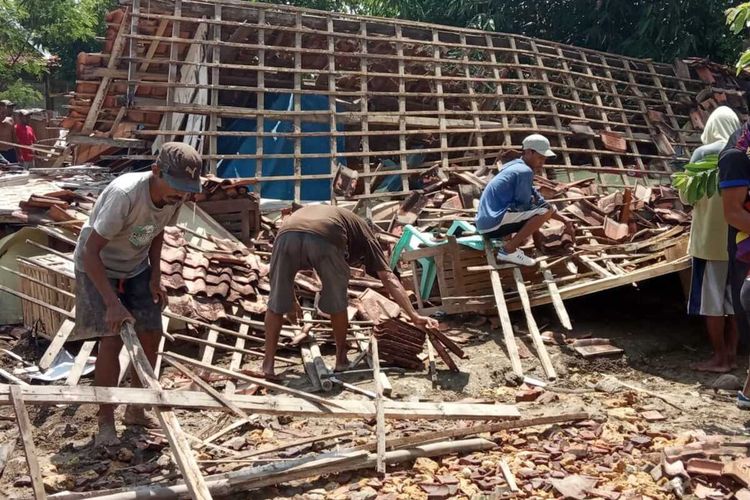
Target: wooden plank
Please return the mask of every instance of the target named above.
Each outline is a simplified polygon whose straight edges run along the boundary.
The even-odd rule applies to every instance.
[[[215,85],[220,84],[221,49],[218,45],[214,45],[212,51],[211,62],[217,65],[211,68],[211,83]],[[212,113],[209,119],[209,131],[216,132],[218,128],[220,118],[216,113]],[[217,137],[212,135],[208,137],[209,145],[209,154],[216,155],[218,151],[217,146]],[[212,38],[214,42],[221,42],[221,24],[214,24],[212,27]],[[215,89],[211,89],[210,103],[212,107],[218,107],[219,103],[219,90]],[[221,21],[222,17],[222,5],[217,2],[214,6],[214,21]],[[209,163],[210,173],[215,175],[217,167],[217,160],[213,159]]]
[[[232,371],[239,371],[242,366],[242,361],[244,353],[245,339],[242,337],[237,337],[235,343],[234,350],[230,361],[229,368]],[[234,380],[227,380],[225,387],[225,394],[231,396],[236,391],[236,385]],[[239,331],[240,335],[248,335],[249,331],[249,325],[244,324],[240,324]],[[259,357],[265,353],[256,352]]]
[[[73,385],[77,385],[84,370],[90,355],[97,342],[96,340],[90,340],[83,343],[78,354],[75,358],[74,364],[66,380],[66,385],[72,386]]]
[[[177,62],[179,58],[179,46],[175,43],[175,39],[180,37],[181,28],[182,6],[182,0],[175,0],[174,5],[174,17],[172,20],[172,38],[170,42],[170,49],[169,64],[167,76],[167,82],[171,84],[177,83],[178,71]],[[170,125],[166,128],[174,129],[172,127],[174,112],[171,108],[175,107],[175,95],[178,88],[171,86],[167,88],[166,103],[167,110],[162,119],[162,123]],[[156,137],[152,147],[153,153],[161,143],[170,141],[171,134]],[[154,60],[149,58],[146,62]]]
[[[24,404],[23,394],[20,386],[9,386],[9,396],[11,404],[13,405],[20,434],[32,483],[32,486],[36,499],[43,499],[47,498],[34,444],[32,434],[32,425],[28,413]]]
[[[172,366],[185,375],[196,384],[220,403],[225,406],[234,413],[241,418],[247,420],[249,415],[215,389],[208,383],[185,366],[177,361],[165,357],[165,362]]]
[[[553,380],[557,378],[556,372],[548,352],[540,334],[539,330],[532,312],[528,294],[523,279],[520,269],[516,266],[513,270],[513,275],[515,282],[523,308],[529,332],[546,376],[549,380]]]
[[[503,458],[499,462],[500,468],[506,482],[511,492],[519,492],[520,490],[516,482],[515,477],[507,463]]]
[[[112,79],[105,76],[102,79],[90,107],[82,128],[82,133],[85,134],[93,131],[97,121],[100,110],[106,96],[110,83]],[[107,69],[115,69],[118,64],[126,43],[127,39],[124,35],[127,27],[129,18],[127,10],[125,15],[124,15],[114,41],[107,65]]]
[[[590,415],[584,412],[545,416],[532,418],[467,426],[415,434],[410,436],[388,439],[386,445],[389,450],[416,445],[428,441],[463,437],[488,433],[492,433],[535,426],[557,424],[590,419]],[[362,450],[373,451],[377,445],[375,441],[354,447],[350,450]]]
[[[395,45],[397,54],[398,68],[398,87],[399,91],[398,102],[398,114],[396,118],[399,129],[399,162],[401,174],[402,185],[402,189],[405,193],[409,191],[408,178],[406,174],[408,167],[406,156],[407,152],[407,144],[405,132],[407,126],[406,111],[406,101],[404,96],[406,88],[405,73],[404,49],[402,39],[402,29],[400,25],[395,25]],[[444,116],[436,119],[431,118],[437,122],[437,128],[440,128],[441,124],[446,125]]]
[[[128,85],[126,95],[126,105],[130,105],[133,101],[136,89],[135,76],[137,72],[137,64],[134,59],[138,56],[138,41],[129,37],[129,57],[127,65],[128,67]],[[132,14],[130,17],[130,29],[127,36],[137,36],[138,34],[140,7],[140,0],[132,0]],[[112,131],[116,130],[114,124],[110,130]],[[123,17],[123,24],[125,20]]]
[[[38,364],[40,370],[45,371],[50,367],[63,347],[65,343],[75,327],[75,319],[66,318],[63,322],[55,335],[52,339],[50,344],[42,356]],[[75,307],[70,312],[75,316]]]
[[[237,342],[234,346],[218,342],[209,344],[216,349],[229,351],[235,354],[250,355],[259,358],[265,358],[265,353],[258,350],[246,349],[237,347]],[[208,341],[187,335],[179,334],[174,334],[170,336],[177,340],[181,340],[193,343],[205,345],[208,344]],[[297,359],[278,356],[273,357],[278,361],[293,365],[301,364]],[[241,365],[237,362],[236,366],[230,363],[230,369],[234,371],[238,371]],[[249,329],[248,325],[243,325],[240,325],[240,333],[245,329]],[[240,341],[244,344],[245,338],[239,335],[236,341]],[[242,336],[242,333],[237,334]]]
[[[360,43],[360,73],[360,111],[362,114],[362,119],[360,127],[362,132],[361,147],[363,155],[362,162],[364,173],[367,174],[364,178],[364,191],[365,195],[371,195],[371,158],[369,154],[370,150],[369,140],[370,136],[368,111],[369,111],[368,83],[369,81],[367,74],[369,70],[367,54],[368,54],[368,41],[363,39]],[[367,22],[361,19],[360,24],[360,36],[367,37]],[[368,204],[368,211],[371,210]]]
[[[385,457],[385,418],[383,408],[383,389],[380,377],[380,367],[377,337],[373,334],[370,341],[370,346],[373,364],[373,372],[377,396],[375,400],[376,418],[377,457],[376,467],[379,474],[385,474],[386,470]]]
[[[139,69],[142,73],[147,71],[150,65],[150,61],[147,61],[153,58],[159,45],[160,40],[163,36],[169,23],[169,19],[161,19],[157,28],[155,35],[156,38],[152,40],[146,53],[144,58],[148,60],[142,63]]]
[[[161,322],[162,320],[162,334],[159,342],[157,356],[154,368],[155,376],[159,379],[161,371],[162,361],[163,361],[161,353],[162,353],[167,339],[169,328],[170,318],[162,314]],[[172,338],[170,335],[170,339]]]
[[[137,388],[114,388],[90,386],[27,386],[22,387],[25,404],[126,404],[142,406],[226,411],[225,407],[209,395],[199,391],[160,391]],[[249,413],[324,418],[375,418],[374,402],[360,400],[336,400],[337,406],[326,407],[298,398],[271,396],[234,395],[228,399]],[[447,402],[408,402],[385,400],[383,406],[385,418],[399,420],[477,420],[516,419],[521,416],[515,405],[495,404],[491,405]],[[10,385],[0,384],[0,405],[11,404],[9,396]]]
[[[568,330],[572,330],[572,324],[566,308],[560,295],[559,290],[552,274],[545,261],[541,261],[539,265],[541,270],[551,298],[553,306],[560,321],[563,327]]]
[[[192,497],[196,499],[210,499],[211,495],[193,455],[188,441],[182,431],[174,411],[155,407],[154,411],[170,444],[170,448],[178,465]],[[134,370],[144,386],[150,388],[162,396],[164,392],[156,377],[137,336],[132,324],[125,322],[120,332],[124,347],[128,350]]]
[[[393,389],[389,379],[385,372],[381,371],[379,374],[380,383],[383,391],[383,396],[388,397],[392,396]]]
[[[293,164],[294,174],[296,178],[294,182],[294,201],[298,203],[301,199],[302,152],[301,137],[295,135],[294,142],[294,151]],[[293,109],[295,113],[293,120],[293,129],[295,133],[301,133],[301,117],[297,113],[301,112],[301,94],[293,94]],[[294,56],[294,89],[302,89],[302,76],[301,72],[302,66],[301,51],[297,51]],[[297,29],[294,34],[295,48],[302,49],[302,14],[298,12],[295,16],[296,25]],[[329,75],[330,79],[334,75]]]
[[[438,384],[436,362],[435,353],[434,348],[428,336],[426,339],[426,344],[428,356],[428,371],[433,388],[437,388]]]
[[[505,300],[500,276],[496,268],[489,271],[498,312],[501,323],[505,343],[511,364],[512,370],[518,377],[523,377],[523,368],[515,339],[512,325]],[[485,239],[484,242],[485,251],[489,265],[496,267],[497,265],[493,251],[491,240]]]
[[[297,396],[307,400],[328,406],[339,406],[339,403],[304,392],[258,378],[249,376],[241,373],[232,372],[223,368],[204,364],[200,362],[180,355],[172,352],[168,352],[164,355],[174,359],[224,375],[256,384],[260,386]]]

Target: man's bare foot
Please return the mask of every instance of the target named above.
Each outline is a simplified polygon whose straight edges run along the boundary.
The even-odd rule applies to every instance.
[[[160,424],[157,418],[149,412],[146,412],[143,408],[128,406],[125,411],[123,418],[123,422],[128,425],[136,425],[144,427],[148,429],[156,429],[160,427]]]
[[[726,373],[732,370],[732,368],[730,364],[718,361],[712,358],[712,359],[702,362],[696,363],[691,367],[697,371],[715,373]]]
[[[120,443],[114,424],[115,423],[104,423],[100,422],[98,431],[95,437],[94,442],[96,446],[112,446],[119,445]]]

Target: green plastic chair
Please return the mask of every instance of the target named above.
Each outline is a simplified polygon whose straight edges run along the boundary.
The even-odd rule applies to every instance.
[[[401,237],[394,247],[391,257],[390,265],[391,269],[396,269],[401,253],[405,251],[415,250],[423,246],[433,247],[445,244],[447,240],[436,240],[431,233],[420,231],[412,225],[405,225]],[[424,257],[416,260],[421,267],[420,296],[427,299],[437,277],[437,268],[433,257]],[[485,247],[481,234],[456,238],[458,243],[481,251]],[[476,227],[465,221],[454,221],[446,234],[453,235],[459,229],[468,232],[476,232]]]

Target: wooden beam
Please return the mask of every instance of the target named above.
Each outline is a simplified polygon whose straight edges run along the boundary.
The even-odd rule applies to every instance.
[[[390,450],[398,448],[412,446],[417,444],[434,440],[439,440],[463,437],[498,432],[506,430],[525,428],[535,426],[556,424],[590,419],[590,414],[583,412],[557,415],[553,415],[533,418],[483,424],[415,434],[410,436],[389,439],[386,444],[386,448]],[[378,444],[373,441],[369,443],[351,448],[351,450],[361,450],[374,451]]]
[[[298,397],[327,406],[341,406],[336,402],[329,399],[323,398],[295,389],[294,389],[262,379],[231,371],[217,366],[209,365],[200,362],[172,352],[166,352],[164,355],[177,360],[214,372],[241,380],[247,381],[268,389],[273,389],[283,393],[291,394]]]
[[[213,410],[226,411],[226,408],[209,395],[199,391],[163,391],[135,388],[113,388],[90,386],[27,386],[22,387],[25,403],[30,404],[125,404],[201,410]],[[337,400],[338,407],[326,408],[303,399],[290,397],[234,395],[228,399],[249,413],[330,418],[374,418],[376,413],[373,402],[353,400]],[[445,402],[405,402],[386,400],[383,407],[386,418],[400,420],[489,420],[516,419],[521,416],[515,405],[493,404],[495,405]],[[10,405],[9,386],[0,384],[0,405]]]
[[[250,416],[231,401],[224,396],[211,386],[211,385],[182,364],[175,360],[166,357],[165,362],[178,370],[185,375],[196,384],[220,403],[225,406],[234,413],[241,418],[247,420]]]
[[[111,77],[103,76],[90,107],[82,128],[82,133],[85,134],[93,131],[97,121],[100,110],[106,96],[111,81]],[[115,39],[107,65],[107,69],[111,70],[116,69],[125,46],[127,39],[125,32],[128,26],[129,12],[127,11],[123,17]]]
[[[500,276],[497,267],[497,263],[495,259],[493,246],[491,240],[484,238],[484,248],[488,263],[493,268],[489,271],[498,312],[502,327],[505,344],[511,364],[512,370],[518,377],[523,377],[523,369],[514,334],[512,325],[505,300]]]
[[[50,367],[63,347],[65,343],[75,327],[75,320],[67,317],[62,323],[47,349],[42,356],[38,364],[40,370],[45,371]],[[75,308],[72,309],[71,314],[75,315]]]
[[[23,446],[35,496],[36,499],[47,499],[43,481],[32,436],[32,425],[30,421],[28,413],[24,404],[23,395],[21,391],[21,386],[9,386],[9,397],[14,409],[19,430]]]
[[[572,330],[572,324],[566,308],[560,295],[558,287],[551,272],[546,263],[543,260],[539,265],[550,295],[554,309],[563,327],[568,330]]]
[[[385,418],[383,410],[383,388],[380,379],[380,368],[378,346],[376,335],[371,335],[370,346],[372,355],[373,373],[377,396],[375,400],[376,416],[377,459],[376,466],[378,474],[386,474],[385,459]]]
[[[77,385],[84,370],[90,355],[97,342],[96,340],[88,340],[83,343],[76,357],[72,368],[66,380],[66,385],[70,386]]]
[[[192,497],[196,499],[210,499],[211,495],[194,457],[189,443],[182,431],[176,416],[172,410],[154,407],[155,413],[170,444],[170,448],[178,465]],[[161,396],[165,393],[158,381],[131,323],[125,322],[120,332],[123,343],[129,354],[134,371],[144,386],[151,389]]]
[[[555,380],[557,377],[555,369],[545,345],[543,341],[531,309],[528,292],[527,292],[520,269],[517,267],[513,267],[513,275],[520,300],[522,304],[529,332],[546,376],[550,380]]]

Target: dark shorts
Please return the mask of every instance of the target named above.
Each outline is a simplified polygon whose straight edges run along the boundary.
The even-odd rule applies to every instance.
[[[746,346],[750,341],[750,324],[747,313],[750,309],[745,308],[750,305],[742,300],[742,291],[750,266],[736,259],[736,249],[730,246],[729,251],[729,279],[731,287],[733,306],[741,343]]]
[[[0,151],[0,155],[1,155],[10,163],[18,163],[18,161],[17,154],[15,149],[8,149],[10,150]]]
[[[154,302],[149,288],[150,276],[150,267],[136,276],[125,280],[120,288],[120,279],[109,279],[110,283],[125,307],[136,320],[135,327],[136,332],[162,332],[161,305]],[[105,315],[106,307],[101,295],[87,275],[82,271],[76,270],[76,291],[75,330],[68,340],[77,340],[119,335],[119,332],[111,332],[105,322]]]
[[[348,304],[348,284],[350,276],[350,268],[343,251],[323,238],[310,233],[298,232],[287,232],[280,235],[274,242],[270,265],[270,285],[271,289],[267,308],[277,314],[285,314],[291,311],[294,303],[294,281],[298,271],[314,269],[323,283],[318,308],[329,315],[346,311]]]
[[[499,239],[518,232],[527,223],[529,219],[539,215],[543,215],[549,212],[549,206],[540,206],[527,211],[512,211],[508,210],[503,216],[498,226],[488,232],[481,235],[490,239]]]

